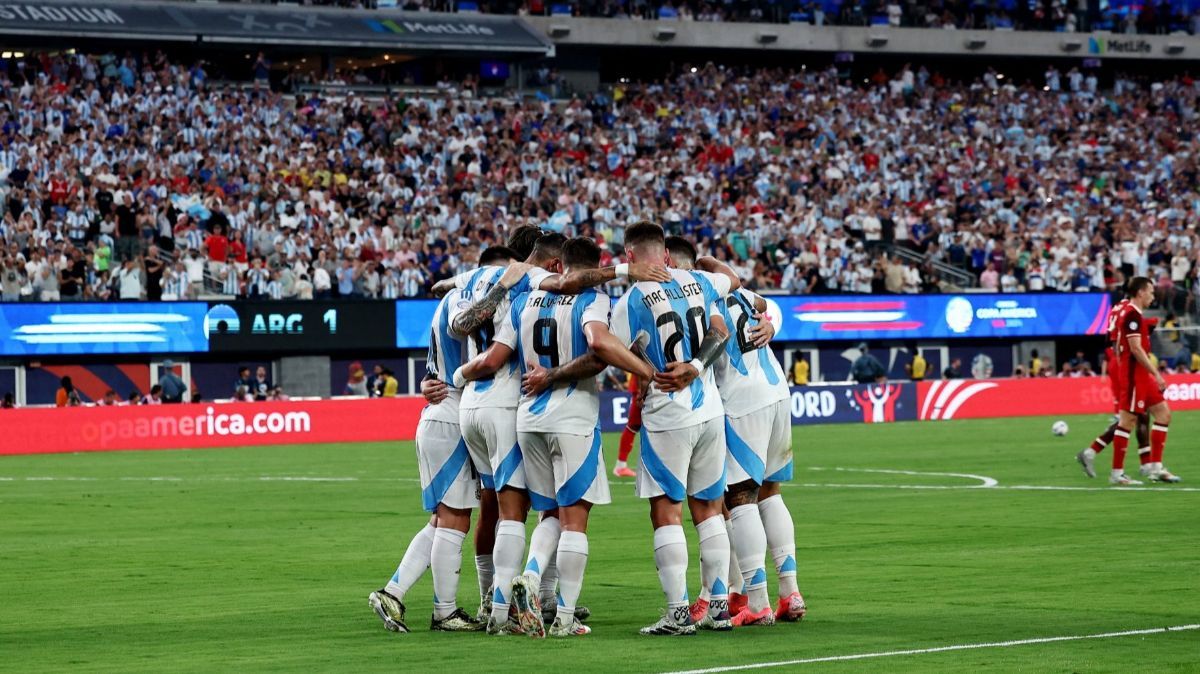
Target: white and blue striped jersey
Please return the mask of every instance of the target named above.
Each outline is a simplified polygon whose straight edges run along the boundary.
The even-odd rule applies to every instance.
[[[517,360],[515,355],[493,375],[470,382],[464,389],[459,409],[498,408],[516,408],[520,397],[520,375],[517,370]],[[488,349],[497,331],[506,320],[513,297],[533,289],[551,273],[536,267],[511,289],[504,301],[498,306],[492,320],[464,339],[466,350],[465,363]],[[451,311],[451,322],[460,313],[468,309],[477,301],[486,295],[505,273],[505,267],[491,265],[455,277],[457,287],[461,287],[460,299]]]
[[[729,295],[730,283],[726,276],[697,271],[670,269],[673,280],[669,282],[638,282],[616,304],[610,321],[611,332],[627,345],[638,344],[657,370],[665,370],[668,364],[678,361],[687,362],[697,356],[715,304]],[[663,393],[652,385],[643,406],[643,423],[649,431],[674,430],[693,426],[723,415],[724,411],[710,367],[685,390],[673,393]]]
[[[769,346],[757,349],[748,336],[746,331],[759,323],[754,317],[753,296],[745,290],[737,289],[716,305],[731,334],[723,356],[713,365],[714,375],[727,416],[737,418],[790,397],[790,390],[781,367]]]
[[[459,303],[461,292],[454,288],[442,298],[437,307],[431,328],[430,343],[426,359],[428,372],[448,384],[448,396],[438,404],[428,406],[424,412],[424,418],[457,425],[459,421],[459,410],[462,391],[454,387],[452,381],[454,372],[465,363],[466,347],[463,340],[454,336],[450,331],[452,310]]]
[[[544,368],[558,367],[588,353],[589,349],[583,326],[594,321],[608,325],[610,302],[609,297],[590,288],[577,295],[562,295],[539,290],[521,294],[513,300],[504,325],[496,332],[495,341],[506,344],[516,351],[521,376],[527,369],[527,364],[535,361]],[[593,377],[576,382],[559,383],[533,397],[521,396],[517,418],[517,430],[527,432],[555,432],[576,435],[590,435],[597,425],[599,418],[598,381]]]

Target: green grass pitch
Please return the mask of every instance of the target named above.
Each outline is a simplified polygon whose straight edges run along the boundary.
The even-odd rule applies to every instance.
[[[1137,493],[1107,489],[1108,449],[1098,462],[1102,478],[1086,480],[1073,455],[1107,423],[1106,416],[1072,417],[1069,438],[1051,437],[1051,418],[805,427],[795,429],[796,484],[784,490],[796,522],[800,584],[811,610],[803,623],[676,639],[641,637],[636,629],[653,621],[662,602],[652,558],[646,505],[634,497],[630,481],[615,483],[613,505],[594,510],[590,561],[581,602],[593,610],[593,635],[568,642],[427,633],[431,587],[427,576],[407,597],[412,634],[387,634],[367,606],[366,595],[389,579],[411,535],[422,525],[413,444],[289,446],[217,450],[0,457],[0,671],[172,671],[653,672],[1070,635],[1083,635],[1200,623],[1200,460],[1194,453],[1200,414],[1178,414],[1173,424],[1167,464],[1188,481],[1179,486],[1147,486]],[[1166,633],[799,665],[769,671],[859,672],[1183,672],[1200,670],[1200,631]],[[474,567],[468,542],[459,599],[470,611],[476,607]],[[970,474],[998,480],[998,487],[937,489],[982,484],[975,478],[870,472],[863,469]],[[689,525],[691,590],[699,584],[694,531]],[[1021,485],[1092,488],[1072,491],[1011,489]],[[610,468],[617,437],[604,439]],[[264,478],[345,478],[340,481],[273,480]]]

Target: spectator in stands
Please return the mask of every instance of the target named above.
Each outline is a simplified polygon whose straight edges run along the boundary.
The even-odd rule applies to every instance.
[[[1031,358],[1029,367],[1030,377],[1036,377],[1041,376],[1043,368],[1043,362],[1037,349],[1033,349],[1031,352]]]
[[[149,393],[144,400],[142,404],[153,405],[159,405],[163,403],[163,387],[159,384],[154,384],[151,388]]]
[[[851,377],[855,382],[862,384],[882,382],[886,379],[886,371],[878,359],[869,353],[866,342],[858,344],[859,355],[851,365]]]
[[[962,363],[960,358],[954,358],[948,367],[943,372],[943,379],[950,380],[963,378],[962,367]]]
[[[266,368],[261,365],[257,367],[254,380],[250,383],[250,391],[256,401],[261,401],[266,400],[268,393],[272,387]]]
[[[237,390],[243,387],[248,391],[253,390],[254,384],[254,380],[251,376],[251,369],[247,366],[241,366],[238,370],[238,377],[235,381],[232,388],[234,392],[234,397],[238,399]]]
[[[68,376],[63,376],[60,381],[60,387],[56,394],[56,407],[78,406],[82,404],[79,394],[73,385],[71,378]]]
[[[162,393],[162,401],[169,404],[182,403],[184,395],[187,391],[187,386],[180,377],[174,370],[175,364],[172,359],[167,359],[162,362],[159,382]]]
[[[372,368],[372,372],[367,376],[366,383],[367,390],[370,397],[378,397],[382,395],[382,390],[385,367],[381,364],[377,364]]]
[[[101,400],[97,404],[98,406],[111,407],[120,405],[117,395],[113,389],[108,389],[104,394]]]
[[[928,367],[927,361],[916,346],[912,344],[909,348],[914,355],[910,363],[905,365],[906,372],[910,379],[915,382],[924,381]]]
[[[126,257],[116,279],[118,286],[118,297],[122,300],[138,300],[142,299],[144,288],[141,269],[139,269],[137,260],[133,257]]]
[[[122,405],[123,406],[139,405],[143,403],[142,395],[136,389],[130,391]]]
[[[805,386],[809,384],[810,365],[801,351],[795,351],[793,354],[793,361],[791,373],[791,383],[796,386]]]
[[[367,386],[366,377],[362,364],[358,361],[354,361],[349,366],[349,375],[348,380],[343,392],[344,395],[368,397],[369,393]]]
[[[398,381],[390,369],[384,368],[381,376],[382,382],[380,389],[380,393],[381,397],[392,398],[396,396],[398,392]]]
[[[0,409],[12,409],[16,407],[14,397],[12,392],[6,392],[3,397],[2,401],[0,401]]]

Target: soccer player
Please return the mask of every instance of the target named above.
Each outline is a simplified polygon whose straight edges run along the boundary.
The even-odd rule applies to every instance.
[[[608,332],[609,298],[591,288],[576,296],[537,290],[519,295],[512,303],[506,323],[497,332],[491,347],[483,356],[464,367],[463,376],[470,378],[500,368],[515,354],[523,374],[532,372],[542,385],[523,394],[517,416],[517,432],[525,469],[525,478],[532,507],[545,515],[531,537],[530,555],[524,574],[513,581],[511,602],[517,609],[519,624],[526,633],[536,634],[543,619],[536,592],[542,572],[556,556],[560,589],[557,614],[549,630],[551,636],[563,637],[587,635],[591,630],[576,620],[575,612],[588,552],[586,530],[591,506],[611,502],[600,446],[598,388],[595,376],[609,363],[649,378],[655,373],[648,363],[634,355]],[[598,267],[600,248],[589,238],[576,238],[563,243],[561,260],[566,272]],[[561,368],[563,362],[576,367]],[[598,358],[585,358],[594,352]]]
[[[725,452],[724,411],[709,367],[721,354],[727,334],[710,308],[740,285],[735,273],[711,258],[703,258],[696,266],[721,272],[670,270],[672,280],[664,283],[637,283],[616,303],[610,323],[613,334],[626,346],[639,345],[657,371],[644,403],[639,470],[636,483],[637,495],[650,501],[650,519],[654,530],[654,556],[668,608],[662,619],[640,631],[645,635],[693,635],[697,628],[690,615],[686,583],[688,552],[682,526],[682,501],[688,500],[700,543],[702,566],[710,566],[712,579],[710,606],[725,613],[721,618],[727,620],[729,541],[721,510],[725,484],[724,456]],[[625,244],[631,261],[667,262],[664,232],[656,223],[641,222],[627,228]]]
[[[1116,355],[1117,326],[1119,317],[1129,303],[1129,298],[1124,298],[1110,309],[1107,333],[1109,344],[1105,351],[1106,368],[1114,403],[1114,414],[1119,417],[1121,402],[1120,370]],[[1114,419],[1107,429],[1092,442],[1090,446],[1080,451],[1076,457],[1088,478],[1096,478],[1094,463],[1095,458],[1113,439],[1118,428],[1118,420]],[[1151,454],[1148,416],[1142,412],[1138,417],[1136,429],[1139,459],[1142,466],[1142,475],[1147,474]],[[1114,449],[1112,465],[1115,474],[1124,475],[1124,452],[1119,455]],[[1147,326],[1152,331],[1156,323],[1156,319],[1146,319]]]
[[[614,477],[636,477],[636,472],[628,467],[628,459],[632,451],[635,438],[640,431],[642,426],[641,416],[642,406],[642,401],[639,378],[631,374],[628,384],[627,389],[631,395],[627,423],[620,436],[619,442],[618,459],[613,470]]]
[[[732,335],[713,371],[725,410],[727,491],[724,495],[732,547],[730,580],[742,587],[747,607],[732,605],[734,626],[771,625],[778,619],[792,621],[802,619],[807,609],[796,585],[794,528],[791,516],[779,493],[779,482],[790,479],[792,466],[790,392],[783,369],[768,345],[775,329],[760,313],[767,307],[764,299],[739,288],[716,306]],[[667,237],[666,246],[676,269],[692,270],[696,257],[694,246],[681,237]],[[768,599],[764,555],[769,547],[779,575],[779,608],[773,610]],[[692,616],[702,627],[711,624],[710,601],[703,594],[692,608]],[[734,568],[740,570],[740,578],[732,575]]]
[[[434,591],[434,611],[430,628],[435,631],[477,631],[484,628],[481,621],[466,614],[456,603],[463,543],[470,526],[471,510],[479,505],[480,475],[490,475],[490,466],[474,464],[461,435],[459,423],[460,389],[444,384],[462,364],[465,348],[463,341],[450,333],[451,309],[460,301],[460,292],[456,289],[442,298],[434,315],[427,361],[428,369],[426,380],[439,385],[422,386],[430,403],[422,412],[416,435],[423,508],[432,513],[429,524],[412,539],[394,575],[383,588],[369,595],[369,604],[389,631],[406,632],[404,596],[427,568],[432,568]],[[495,504],[486,512],[482,512],[476,539],[477,549],[492,539],[478,534],[495,527]],[[513,253],[504,247],[491,247],[481,255],[480,263],[509,262]]]
[[[1120,378],[1121,404],[1118,429],[1114,435],[1114,454],[1124,455],[1137,414],[1145,412],[1152,417],[1150,466],[1147,472],[1151,481],[1176,482],[1181,480],[1161,465],[1171,413],[1169,407],[1162,395],[1166,382],[1148,355],[1149,331],[1143,312],[1154,300],[1153,282],[1144,277],[1136,277],[1128,284],[1127,291],[1130,301],[1118,318],[1116,348]],[[1136,483],[1115,467],[1109,483],[1123,485]]]

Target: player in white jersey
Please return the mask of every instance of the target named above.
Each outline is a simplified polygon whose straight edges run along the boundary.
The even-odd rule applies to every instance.
[[[714,366],[716,381],[726,411],[727,489],[725,497],[730,540],[732,544],[730,578],[744,590],[730,597],[735,626],[772,624],[778,619],[792,621],[802,619],[807,609],[796,585],[794,529],[791,516],[780,495],[779,482],[790,479],[792,470],[790,391],[783,370],[768,344],[775,330],[761,314],[766,308],[765,300],[741,288],[733,292],[717,307],[732,335],[725,348],[725,355]],[[697,255],[691,243],[679,237],[668,237],[666,245],[676,268],[692,269]],[[780,578],[780,598],[778,608],[772,611],[767,594],[764,555],[769,548]],[[704,595],[693,607],[693,618],[707,610]]]
[[[432,569],[434,589],[434,612],[431,624],[432,631],[477,631],[483,629],[482,622],[466,614],[456,603],[463,543],[470,526],[471,510],[479,505],[480,473],[473,463],[459,429],[460,389],[443,384],[464,361],[465,343],[450,333],[451,308],[458,304],[461,292],[454,290],[441,300],[434,315],[427,359],[427,381],[441,383],[440,387],[424,387],[431,402],[422,412],[416,435],[423,508],[433,514],[429,524],[412,539],[396,572],[385,587],[369,595],[369,604],[389,631],[406,632],[404,596],[428,567]],[[485,251],[482,261],[506,260],[512,256],[497,249]],[[476,533],[485,531],[495,526],[494,509],[489,521],[481,521]],[[488,518],[481,512],[481,520]]]
[[[520,450],[516,442],[515,411],[519,394],[515,359],[466,386],[460,406],[461,430],[473,457],[489,456],[493,474],[491,480],[499,501],[500,514],[496,532],[496,543],[491,560],[476,558],[481,578],[490,566],[493,589],[490,610],[486,598],[480,611],[496,617],[488,624],[492,633],[519,632],[519,625],[506,621],[511,589],[507,581],[519,571],[519,566],[509,575],[507,564],[517,546],[515,562],[518,566],[524,547],[524,523],[529,507]],[[513,264],[506,268],[485,266],[453,280],[453,286],[463,285],[463,297],[451,321],[453,333],[467,335],[468,358],[474,358],[487,349],[505,312],[496,310],[507,305],[511,297],[528,290],[542,289],[569,293],[622,276],[634,278],[667,278],[668,274],[661,264],[629,265],[599,269],[572,270],[569,274],[558,274],[558,256],[564,237],[559,234],[541,234],[536,228],[526,227],[518,230],[509,240],[518,256],[526,255],[526,264]],[[529,235],[539,236],[531,245]],[[483,499],[487,499],[489,490],[485,489]],[[512,494],[504,496],[506,486]]]
[[[637,283],[616,303],[610,323],[613,334],[626,345],[638,345],[658,372],[645,398],[639,470],[636,483],[638,495],[650,500],[650,516],[654,531],[654,555],[669,610],[657,623],[642,629],[642,634],[663,635],[694,634],[697,628],[690,615],[686,580],[688,550],[681,523],[683,501],[687,498],[700,542],[702,565],[710,565],[716,580],[710,589],[712,607],[723,628],[731,628],[727,609],[729,544],[721,510],[725,484],[725,443],[724,410],[709,367],[721,354],[726,335],[720,316],[712,313],[712,306],[740,285],[735,274],[709,257],[700,266],[719,265],[721,272],[671,270],[672,281],[664,283]],[[627,228],[626,245],[631,261],[667,261],[663,229],[655,224],[642,222]]]
[[[502,365],[514,352],[523,373],[540,373],[543,386],[524,392],[517,417],[518,438],[525,464],[526,480],[533,508],[546,515],[533,533],[526,570],[513,584],[513,601],[526,632],[541,616],[535,591],[541,580],[541,571],[556,559],[560,588],[556,615],[549,631],[552,636],[581,636],[591,631],[576,620],[575,611],[587,558],[587,522],[592,505],[611,502],[600,444],[597,374],[609,363],[650,378],[655,370],[614,338],[608,330],[609,298],[591,288],[575,296],[538,290],[514,298],[506,325],[498,330],[494,343],[484,360],[486,369]],[[580,270],[597,268],[601,251],[592,239],[578,237],[563,244],[562,260],[568,274]],[[553,381],[545,375],[552,372],[563,377]],[[571,370],[559,366],[569,362],[576,366]]]

